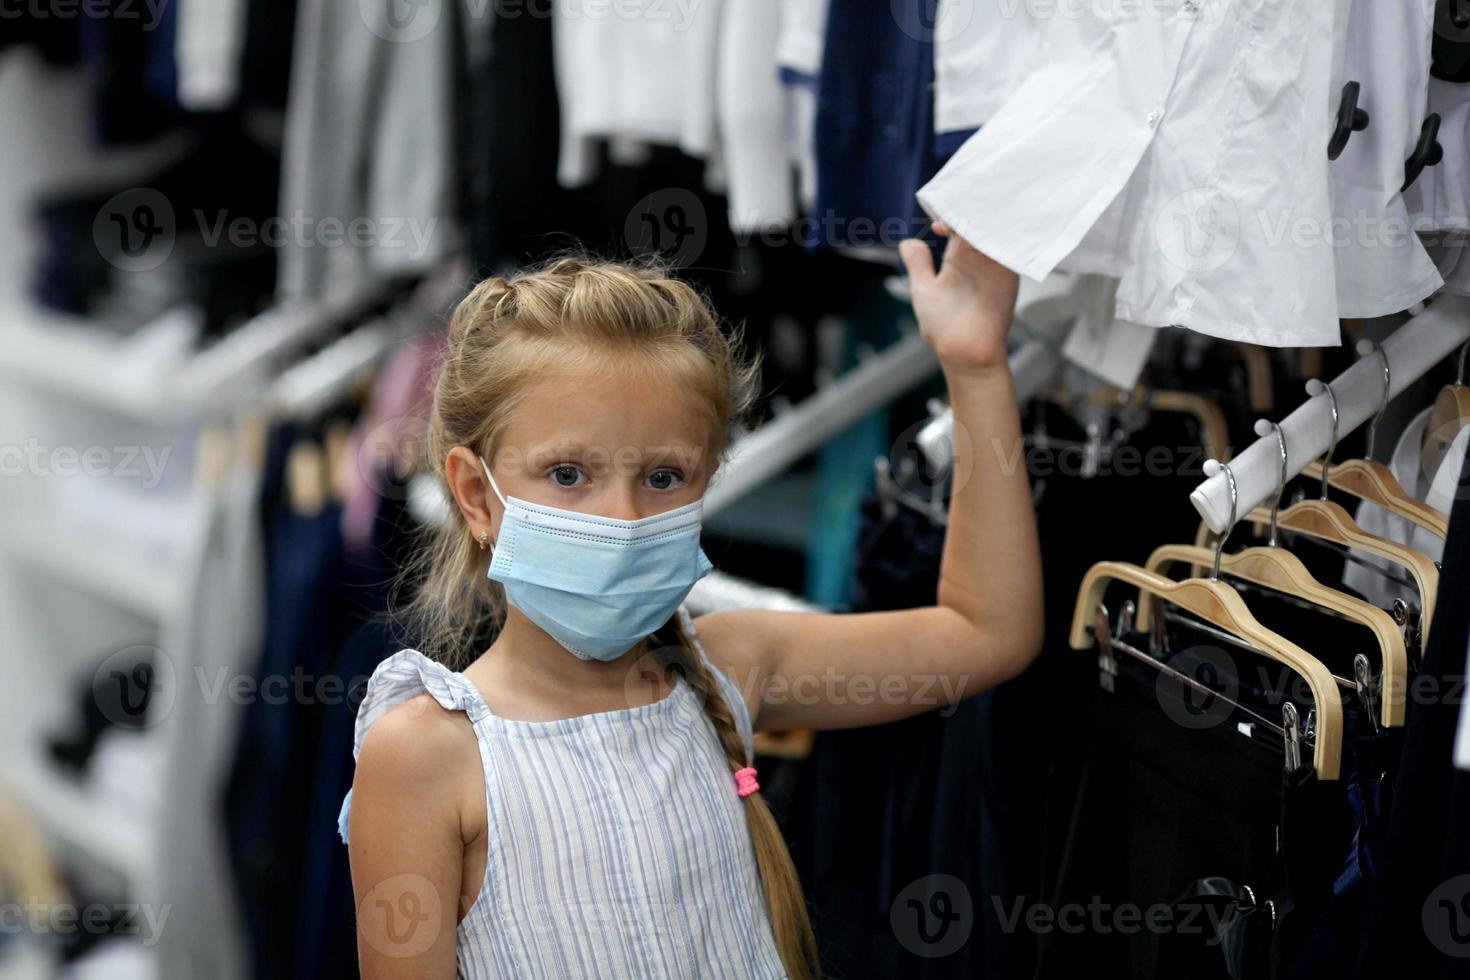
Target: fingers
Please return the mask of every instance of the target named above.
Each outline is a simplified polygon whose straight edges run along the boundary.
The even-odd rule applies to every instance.
[[[931,250],[921,240],[911,238],[900,242],[899,251],[910,280],[915,284],[926,283],[934,279],[936,274]]]

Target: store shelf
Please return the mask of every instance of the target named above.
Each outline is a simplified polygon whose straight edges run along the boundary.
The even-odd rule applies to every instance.
[[[155,556],[114,535],[87,535],[55,519],[24,519],[19,514],[4,521],[0,544],[13,558],[86,592],[154,620],[162,620],[177,611],[186,587],[176,561]]]
[[[277,359],[310,343],[333,325],[351,319],[354,313],[374,307],[392,294],[391,284],[372,281],[353,293],[319,303],[276,306],[234,329],[215,342],[172,364],[138,357],[125,338],[106,325],[49,311],[23,301],[0,304],[0,374],[117,414],[154,422],[225,416],[260,396],[259,378],[273,369]]]
[[[34,307],[10,305],[0,309],[0,371],[15,379],[125,415],[148,418],[157,414],[162,404],[158,385],[148,376],[119,369],[119,343],[111,332],[85,320],[57,314]]]

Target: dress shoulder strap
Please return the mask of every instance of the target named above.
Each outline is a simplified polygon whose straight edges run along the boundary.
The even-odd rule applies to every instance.
[[[446,709],[464,711],[472,723],[479,723],[490,711],[471,680],[415,650],[405,649],[384,660],[370,677],[357,713],[354,732],[353,751],[354,761],[359,757],[361,746],[372,726],[390,709],[421,694],[427,693]],[[352,793],[348,790],[339,815],[339,833],[345,844],[348,840],[347,828]]]

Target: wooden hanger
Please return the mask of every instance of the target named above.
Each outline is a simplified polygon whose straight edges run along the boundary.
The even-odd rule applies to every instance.
[[[1384,727],[1400,727],[1404,724],[1408,675],[1408,659],[1403,633],[1391,615],[1373,604],[1319,583],[1297,556],[1279,546],[1277,537],[1279,504],[1289,472],[1289,456],[1283,430],[1277,424],[1261,419],[1254,428],[1262,438],[1274,431],[1280,451],[1281,469],[1271,514],[1269,547],[1253,547],[1232,555],[1222,555],[1220,567],[1235,578],[1294,596],[1333,612],[1374,632],[1381,652],[1381,719]],[[1196,567],[1210,565],[1214,552],[1200,543],[1193,545],[1164,545],[1152,552],[1145,568],[1161,574],[1173,563],[1187,562]],[[1149,631],[1152,611],[1150,603],[1141,604],[1137,616],[1138,629]]]
[[[1227,420],[1222,409],[1215,400],[1195,394],[1169,390],[1153,389],[1147,402],[1155,410],[1184,414],[1194,418],[1200,427],[1202,447],[1210,459],[1225,459],[1229,453],[1229,433]]]
[[[1258,622],[1236,590],[1218,580],[1218,564],[1210,579],[1194,578],[1177,583],[1147,569],[1127,563],[1104,561],[1092,566],[1083,579],[1075,605],[1069,641],[1072,649],[1086,649],[1093,644],[1093,612],[1099,605],[1109,582],[1117,581],[1136,586],[1140,591],[1159,597],[1252,644],[1269,657],[1289,667],[1307,682],[1315,702],[1317,718],[1314,762],[1319,780],[1335,780],[1339,776],[1343,727],[1341,698],[1335,679],[1323,663],[1298,646]],[[1220,555],[1218,548],[1214,553],[1217,563]]]
[[[1438,568],[1433,560],[1418,550],[1364,531],[1341,506],[1326,499],[1327,489],[1331,481],[1332,456],[1337,444],[1339,415],[1336,398],[1331,385],[1314,380],[1308,388],[1319,386],[1330,397],[1332,428],[1327,454],[1321,462],[1322,482],[1322,500],[1302,500],[1277,515],[1260,507],[1254,508],[1246,519],[1258,527],[1274,518],[1281,527],[1321,540],[1352,548],[1367,554],[1383,558],[1407,569],[1420,596],[1420,637],[1422,646],[1427,646],[1438,584]],[[1374,347],[1384,359],[1385,382],[1388,382],[1388,361],[1381,348]],[[1370,434],[1370,446],[1377,421],[1376,416]]]
[[[1470,424],[1470,388],[1465,385],[1466,354],[1470,349],[1470,342],[1460,349],[1456,382],[1441,389],[1431,410],[1422,445],[1422,458],[1424,471],[1431,474],[1437,472],[1445,454],[1462,428]]]
[[[1253,547],[1238,553],[1222,555],[1221,570],[1234,578],[1294,596],[1333,612],[1372,631],[1381,650],[1382,686],[1381,724],[1385,727],[1400,727],[1404,724],[1408,676],[1408,659],[1402,632],[1390,614],[1366,601],[1325,586],[1316,580],[1298,557],[1279,547]],[[1209,564],[1213,550],[1185,544],[1162,545],[1149,556],[1145,568],[1161,575],[1173,563]],[[1151,621],[1151,604],[1145,602],[1139,606],[1136,623],[1139,631],[1148,632]]]
[[[1317,717],[1314,761],[1319,779],[1336,780],[1339,775],[1343,724],[1341,699],[1335,679],[1322,662],[1256,621],[1237,592],[1223,582],[1192,578],[1178,583],[1133,564],[1106,561],[1093,565],[1084,577],[1074,609],[1070,641],[1072,649],[1084,650],[1093,645],[1092,614],[1110,582],[1117,581],[1132,585],[1188,611],[1261,649],[1267,656],[1287,666],[1306,680],[1316,705]]]
[[[1370,502],[1429,531],[1442,539],[1448,535],[1448,518],[1435,509],[1409,495],[1401,486],[1389,468],[1377,460],[1357,459],[1333,463],[1329,475],[1330,485],[1356,498]],[[1313,461],[1302,472],[1311,479],[1321,480],[1325,471],[1321,461]]]
[[[1429,531],[1442,539],[1448,535],[1448,517],[1407,493],[1387,466],[1372,458],[1379,422],[1386,406],[1391,385],[1390,363],[1380,344],[1373,343],[1370,348],[1383,360],[1383,390],[1379,407],[1370,425],[1367,458],[1336,463],[1312,461],[1303,471],[1308,477],[1322,481],[1324,500],[1328,484],[1358,498],[1371,502]],[[1317,381],[1308,384],[1309,392],[1314,396],[1325,389],[1332,398],[1334,409],[1334,447],[1336,440],[1335,398],[1329,386]],[[1326,459],[1330,461],[1332,453],[1330,448]]]
[[[1200,425],[1202,446],[1209,458],[1223,458],[1228,454],[1229,446],[1228,424],[1224,411],[1214,399],[1191,393],[1165,389],[1156,389],[1140,384],[1125,394],[1115,386],[1104,384],[1089,392],[1084,399],[1088,404],[1110,407],[1123,406],[1141,406],[1157,411],[1188,415]],[[1052,393],[1052,400],[1065,408],[1069,407],[1065,395],[1058,389]]]
[[[1247,371],[1251,411],[1256,412],[1271,412],[1274,407],[1274,393],[1273,372],[1270,356],[1265,348],[1258,345],[1242,342],[1233,342],[1239,351]],[[1214,456],[1219,459],[1224,457]]]
[[[1313,538],[1338,544],[1372,556],[1383,558],[1406,569],[1420,596],[1422,646],[1427,644],[1430,624],[1433,618],[1439,571],[1431,559],[1415,549],[1363,531],[1343,508],[1334,502],[1308,499],[1293,505],[1280,512],[1278,522],[1281,528]],[[1247,521],[1259,527],[1269,525],[1270,513],[1266,507],[1256,507],[1246,517]]]

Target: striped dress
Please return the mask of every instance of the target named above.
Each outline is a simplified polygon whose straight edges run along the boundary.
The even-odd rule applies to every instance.
[[[370,679],[356,722],[354,758],[369,728],[391,707],[426,692],[446,708],[466,712],[478,740],[486,789],[488,848],[485,880],[456,933],[459,978],[718,978],[772,980],[786,976],[772,935],[746,818],[728,762],[693,687],[680,678],[670,694],[648,705],[545,722],[510,720],[493,715],[471,680],[410,649],[384,660]],[[740,692],[723,672],[710,666],[745,740],[748,758],[752,752],[752,725]],[[682,605],[677,614],[688,636],[694,637],[692,618]],[[340,821],[344,841],[351,794],[347,794]],[[698,656],[710,661],[696,638]]]

